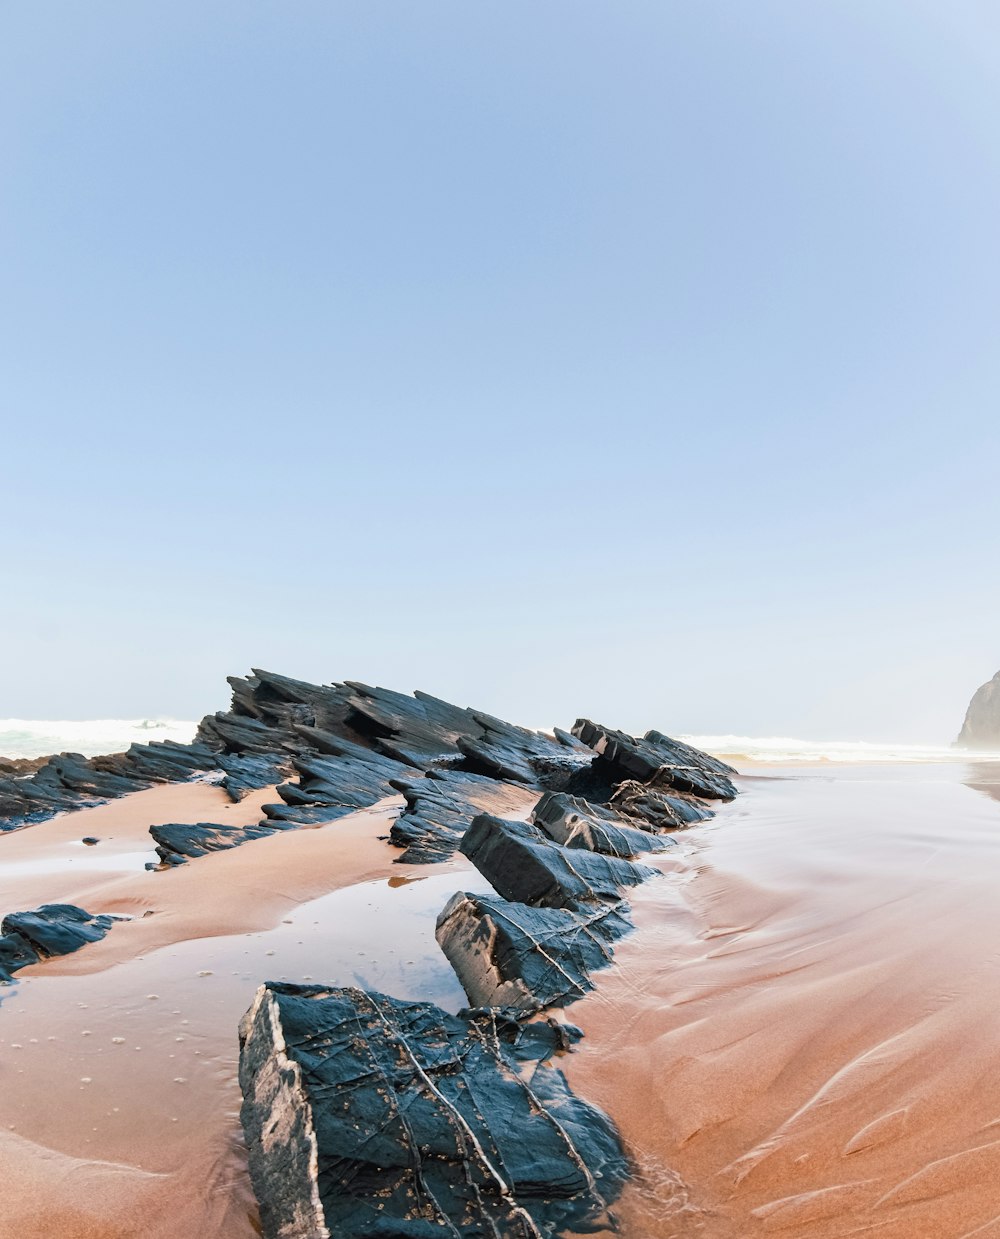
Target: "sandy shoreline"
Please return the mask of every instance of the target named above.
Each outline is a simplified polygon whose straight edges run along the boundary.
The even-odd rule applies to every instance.
[[[745,780],[743,795],[712,822],[689,833],[686,860],[633,895],[637,932],[617,948],[615,968],[597,975],[597,990],[565,1012],[588,1036],[563,1066],[574,1089],[604,1107],[618,1125],[642,1173],[619,1202],[624,1234],[665,1239],[696,1234],[715,1239],[774,1233],[812,1239],[863,1234],[898,1239],[1000,1235],[994,1173],[1000,1166],[1000,1037],[993,1014],[1000,991],[1000,922],[995,887],[1000,848],[1000,805],[962,781],[963,767],[788,769],[781,778]],[[994,772],[980,767],[979,786],[995,792]]]
[[[772,1232],[812,1239],[873,1234],[894,1239],[1000,1235],[992,1173],[1000,1161],[1000,1119],[992,1099],[1000,1077],[1000,1035],[992,1027],[1000,984],[1000,919],[994,899],[1000,828],[996,766],[757,767],[742,780],[742,795],[711,822],[679,835],[683,847],[654,861],[665,875],[631,892],[637,931],[617,946],[615,966],[595,976],[597,991],[565,1011],[587,1034],[578,1051],[560,1061],[575,1092],[603,1107],[616,1122],[640,1172],[617,1206],[624,1237],[733,1239]],[[234,806],[210,783],[155,788],[6,835],[0,892],[5,910],[60,900],[134,916],[84,951],[26,969],[0,999],[0,1148],[9,1189],[0,1200],[0,1236],[124,1239],[128,1237],[248,1239],[258,1233],[239,1127],[236,1024],[263,978],[356,983],[458,1009],[465,997],[434,939],[434,918],[455,889],[489,889],[462,858],[434,866],[399,866],[384,839],[397,799],[320,827],[281,833],[159,873],[147,873],[150,823],[174,820],[252,823],[275,793],[268,787]],[[522,797],[483,807],[514,815],[526,811],[535,794]]]

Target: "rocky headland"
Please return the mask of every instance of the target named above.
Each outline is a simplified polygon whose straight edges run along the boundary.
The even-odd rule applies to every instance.
[[[991,680],[979,687],[973,696],[966,713],[962,728],[956,743],[961,748],[1000,751],[1000,670]]]

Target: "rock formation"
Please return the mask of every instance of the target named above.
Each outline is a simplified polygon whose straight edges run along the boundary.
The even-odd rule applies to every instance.
[[[100,940],[121,916],[93,915],[72,904],[46,904],[34,910],[8,914],[0,923],[0,982],[10,983],[14,971],[48,958],[72,953],[89,943]]]
[[[584,912],[553,907],[533,907],[492,896],[456,894],[439,915],[436,939],[455,970],[473,1006],[506,1008],[528,1013],[573,1001],[594,987],[589,974],[610,964],[613,956],[612,943],[632,928],[621,903],[600,903]]]
[[[960,734],[956,742],[958,746],[970,749],[980,749],[1000,751],[1000,671],[991,680],[980,687],[973,696],[967,711]]]
[[[437,935],[473,1006],[455,1017],[428,1003],[409,1003],[351,988],[265,983],[241,1026],[242,1117],[265,1239],[341,1236],[423,1239],[442,1234],[517,1239],[615,1229],[609,1208],[628,1169],[617,1135],[604,1115],[573,1096],[548,1059],[571,1048],[580,1033],[543,1015],[592,989],[592,974],[612,963],[615,943],[632,928],[626,893],[658,872],[636,858],[674,848],[676,832],[713,815],[713,804],[736,796],[731,767],[655,730],[638,737],[581,719],[570,732],[538,733],[419,692],[411,696],[351,681],[318,686],[257,669],[247,678],[232,678],[232,708],[203,718],[193,744],[151,743],[108,757],[55,756],[33,771],[0,769],[0,833],[165,782],[211,779],[236,802],[251,789],[276,785],[276,798],[256,824],[174,823],[150,826],[162,867],[178,865],[285,830],[329,822],[396,797],[401,809],[388,834],[402,861],[431,864],[463,852],[487,879],[497,894],[456,893],[438,918]],[[0,981],[17,969],[103,937],[114,920],[67,904],[7,916],[0,926]],[[522,812],[534,801],[530,822],[479,812],[485,802]]]
[[[588,1231],[611,1226],[606,1210],[627,1173],[626,1161],[615,1131],[603,1114],[571,1095],[561,1072],[537,1062],[529,1075],[516,1048],[519,1026],[488,1012],[453,1016],[428,1003],[407,1003],[355,989],[271,983],[261,987],[241,1026],[240,1076],[244,1099],[241,1113],[265,1239],[385,1237],[480,1236],[495,1239],[537,1239],[567,1230]]]

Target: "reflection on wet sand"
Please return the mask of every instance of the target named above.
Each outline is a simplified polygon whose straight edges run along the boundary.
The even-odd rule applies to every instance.
[[[683,848],[655,860],[666,876],[631,892],[638,932],[617,945],[615,966],[596,975],[597,990],[565,1012],[588,1033],[579,1051],[560,1060],[575,1091],[605,1108],[620,1127],[641,1173],[619,1205],[624,1239],[738,1239],[777,1232],[799,1239],[873,1234],[883,1239],[1000,1237],[993,1179],[1000,1167],[1000,1037],[994,1018],[1000,991],[1000,762],[971,766],[768,768],[743,781],[744,794],[710,823],[681,835]],[[1,897],[4,911],[58,899],[134,916],[84,951],[28,969],[0,995],[0,1148],[7,1190],[0,1199],[0,1237],[82,1239],[249,1239],[258,1232],[238,1122],[236,1023],[263,978],[353,983],[458,1009],[466,1000],[434,939],[434,918],[454,891],[488,889],[461,858],[437,867],[397,865],[383,838],[399,803],[392,800],[322,827],[282,833],[160,873],[145,872],[149,823],[176,820],[255,822],[271,788],[229,807],[219,789],[202,784],[151,790],[2,838]]]
[[[965,780],[967,786],[996,800],[1000,800],[1000,761],[984,761],[969,764]]]
[[[688,861],[634,894],[638,932],[617,949],[616,967],[597,976],[597,991],[566,1011],[588,1033],[579,1052],[564,1063],[572,1087],[606,1109],[620,1126],[643,1174],[620,1202],[624,1234],[669,1239],[693,1234],[730,1239],[774,1232],[805,1239],[867,1234],[892,1239],[1000,1235],[995,1179],[1000,1166],[1000,1037],[994,1017],[1000,988],[1000,806],[969,789],[995,785],[976,770],[966,786],[964,766],[783,770],[784,778],[747,781],[741,798],[688,836]]]
[[[128,858],[141,854],[150,822],[181,819],[255,821],[271,788],[230,807],[219,790],[202,784],[159,789],[26,829],[0,841],[14,846],[0,885],[7,909],[55,899],[76,901],[94,911],[129,911],[136,918],[81,952],[23,970],[17,984],[0,991],[0,1146],[7,1188],[0,1199],[0,1236],[24,1239],[112,1239],[141,1236],[153,1239],[248,1239],[257,1233],[255,1204],[247,1181],[238,1114],[236,1026],[262,979],[318,980],[380,988],[403,998],[429,998],[455,1011],[465,996],[433,938],[436,914],[456,889],[489,889],[461,859],[432,868],[397,865],[383,838],[399,804],[394,800],[317,828],[279,834],[160,873],[134,872]],[[102,863],[84,872],[64,862],[84,832],[102,837],[93,854]]]

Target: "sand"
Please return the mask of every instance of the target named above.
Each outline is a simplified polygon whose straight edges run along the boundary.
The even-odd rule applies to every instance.
[[[637,933],[618,947],[615,967],[598,975],[597,990],[565,1012],[588,1034],[579,1051],[562,1062],[573,1088],[604,1107],[618,1125],[641,1173],[619,1204],[624,1236],[738,1238],[775,1233],[793,1239],[870,1235],[885,1239],[987,1239],[1000,1233],[1000,1024],[1000,810],[995,773],[986,767],[900,766],[785,771],[788,776],[745,780],[744,795],[709,824],[685,835],[685,856],[659,863],[665,875],[634,893]]]
[[[577,1052],[560,1060],[574,1089],[605,1108],[619,1126],[639,1173],[618,1205],[624,1239],[875,1236],[881,1239],[1000,1239],[1000,1030],[994,1015],[1000,998],[1000,776],[994,766],[768,769],[712,822],[683,834],[681,850],[655,861],[664,875],[631,893],[638,932],[617,946],[615,967],[598,974],[596,992],[565,1011],[588,1034]],[[257,822],[269,788],[232,807],[216,786],[189,784],[144,792],[1,837],[0,911],[60,900],[133,916],[97,945],[19,973],[20,983],[0,991],[0,1152],[6,1180],[0,1199],[0,1239],[248,1239],[258,1233],[238,1117],[236,1025],[262,978],[363,984],[403,998],[428,998],[457,1011],[465,997],[432,936],[435,916],[453,891],[489,889],[461,858],[440,866],[401,866],[383,839],[400,802],[395,799],[321,827],[283,833],[164,872],[148,873],[150,823],[171,821]],[[535,798],[528,792],[482,807],[522,816]]]
[[[71,955],[20,971],[17,984],[0,990],[0,1162],[5,1172],[0,1214],[1,1239],[251,1239],[258,1231],[238,1116],[237,1024],[264,978],[372,985],[403,998],[430,998],[456,1011],[466,999],[434,939],[434,917],[456,889],[488,889],[462,858],[433,867],[400,865],[384,837],[403,800],[398,797],[326,825],[273,835],[160,872],[144,871],[153,854],[148,825],[167,821],[260,821],[260,805],[276,798],[270,787],[232,806],[218,787],[196,783],[154,789],[1,836],[0,910],[15,910],[58,901],[76,902],[90,911],[126,913],[135,919],[114,926],[105,939]],[[493,808],[525,813],[534,796],[508,795]],[[89,834],[101,839],[93,848],[79,842]]]

